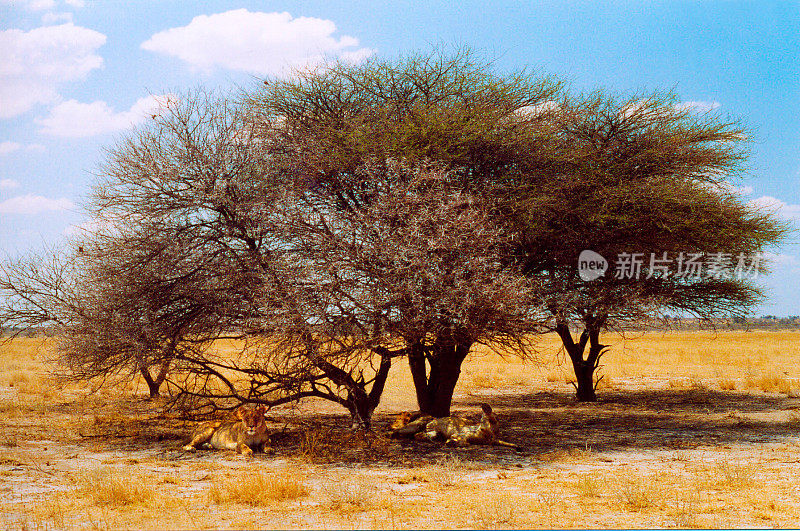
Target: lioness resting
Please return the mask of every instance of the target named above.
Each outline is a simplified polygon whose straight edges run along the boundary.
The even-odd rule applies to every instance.
[[[499,421],[489,405],[481,404],[482,412],[481,421],[477,424],[472,424],[457,416],[444,417],[433,419],[428,416],[422,416],[412,422],[405,420],[411,418],[408,413],[399,415],[392,427],[392,436],[414,436],[418,438],[431,440],[444,439],[446,445],[461,446],[466,446],[470,444],[497,445],[510,447],[519,450],[520,446],[499,439]],[[406,422],[403,426],[404,419]]]
[[[183,451],[193,451],[198,447],[206,443],[210,444],[211,448],[220,449],[235,450],[239,453],[251,457],[254,448],[263,448],[265,452],[270,450],[265,416],[266,407],[262,405],[257,407],[241,406],[236,413],[239,420],[205,422],[199,425],[193,432],[191,442],[183,447]]]
[[[390,428],[392,431],[390,438],[411,437],[424,430],[428,423],[435,418],[429,415],[424,415],[420,412],[401,412],[398,416]]]

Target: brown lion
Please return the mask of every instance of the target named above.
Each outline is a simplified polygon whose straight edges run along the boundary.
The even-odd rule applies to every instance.
[[[200,446],[207,443],[214,449],[221,449],[234,450],[248,457],[252,456],[254,449],[263,449],[266,453],[272,450],[269,446],[269,438],[265,417],[266,407],[262,405],[257,407],[242,406],[236,410],[236,415],[239,420],[203,422],[193,432],[191,441],[183,447],[183,451],[193,451]]]
[[[420,412],[403,412],[398,414],[394,422],[391,426],[391,438],[411,437],[424,430],[428,423],[435,418],[429,415],[424,415]]]
[[[499,420],[490,405],[481,403],[482,413],[479,423],[470,423],[458,416],[435,418],[428,416],[421,416],[415,420],[411,421],[411,413],[400,413],[392,427],[392,437],[415,437],[419,439],[436,440],[444,439],[446,445],[459,446],[466,446],[471,444],[507,446],[519,450],[520,446],[499,439]]]

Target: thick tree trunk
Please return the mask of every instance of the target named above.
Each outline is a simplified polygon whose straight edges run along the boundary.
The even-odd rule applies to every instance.
[[[576,363],[573,360],[573,366],[576,378],[576,392],[577,400],[583,402],[594,402],[598,400],[595,391],[594,376],[595,367],[585,361]]]
[[[431,407],[430,398],[428,394],[428,378],[427,373],[426,358],[423,344],[418,342],[412,345],[408,357],[409,365],[416,394],[417,401],[420,411],[425,412],[430,411]]]
[[[450,410],[453,394],[460,375],[460,368],[471,347],[472,342],[455,342],[451,340],[439,338],[433,344],[431,354],[428,358],[430,370],[426,377],[425,356],[421,346],[416,351],[413,347],[409,357],[409,361],[420,411],[438,418],[450,416]]]

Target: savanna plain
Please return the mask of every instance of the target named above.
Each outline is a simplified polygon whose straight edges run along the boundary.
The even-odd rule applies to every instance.
[[[556,336],[541,339],[538,360],[503,359],[480,347],[464,364],[452,411],[468,416],[478,415],[480,402],[488,402],[500,417],[503,438],[522,446],[522,451],[495,446],[446,447],[439,443],[389,439],[388,428],[397,412],[415,409],[414,393],[405,363],[397,361],[376,416],[374,433],[351,432],[345,410],[315,400],[268,411],[274,454],[258,453],[249,459],[233,452],[204,450],[190,454],[180,451],[196,421],[176,412],[165,413],[159,402],[146,400],[146,385],[136,381],[101,386],[57,382],[49,374],[54,342],[50,339],[20,338],[0,345],[0,526],[9,529],[397,528],[501,528],[798,527],[800,520],[800,398],[800,331],[635,332],[604,338],[613,347],[603,359],[597,403],[577,403],[571,383],[571,370],[559,352]],[[218,343],[214,348],[231,349],[237,345]]]

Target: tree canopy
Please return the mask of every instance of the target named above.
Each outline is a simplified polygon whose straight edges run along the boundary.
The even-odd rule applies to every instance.
[[[617,256],[705,253],[753,255],[779,239],[785,229],[772,216],[743,204],[726,183],[743,167],[745,131],[736,124],[681,108],[672,94],[618,99],[601,94],[570,95],[556,79],[527,72],[499,75],[467,50],[353,64],[336,63],[286,79],[270,79],[234,97],[199,90],[169,103],[160,114],[110,148],[88,207],[95,226],[74,244],[70,271],[52,269],[46,276],[22,262],[8,267],[0,285],[15,302],[3,315],[59,323],[64,360],[77,376],[93,377],[126,370],[143,374],[153,395],[165,381],[175,398],[218,408],[245,401],[276,405],[306,397],[321,397],[347,407],[355,424],[367,428],[394,361],[407,358],[421,411],[447,417],[462,363],[476,343],[525,357],[539,332],[557,331],[576,368],[579,399],[594,399],[593,375],[605,346],[598,341],[601,330],[676,310],[703,316],[743,311],[760,298],[759,289],[750,280],[709,275],[693,280],[677,274],[675,263],[636,278],[613,275]],[[47,313],[48,301],[67,300],[46,290],[43,304],[25,296],[28,279],[49,276],[69,285],[69,303]],[[611,272],[590,282],[580,276],[577,258],[587,249],[611,260]],[[241,339],[234,348],[218,348],[223,338]],[[577,341],[571,336],[576,325],[583,327]]]
[[[741,315],[764,297],[755,277],[767,267],[758,255],[779,241],[788,228],[772,215],[742,201],[731,182],[744,170],[748,132],[736,122],[725,121],[715,113],[697,114],[679,104],[673,93],[620,98],[598,93],[568,101],[553,115],[562,149],[559,159],[563,162],[548,179],[535,178],[523,184],[515,210],[521,236],[518,250],[529,275],[546,280],[551,290],[547,305],[552,315],[552,327],[561,337],[576,372],[578,399],[595,400],[593,374],[606,347],[599,342],[599,332],[652,320],[666,311],[706,318],[722,315]],[[610,267],[604,276],[590,281],[581,278],[578,265],[581,253],[587,249],[607,259]],[[577,341],[571,336],[571,326],[580,328]]]

